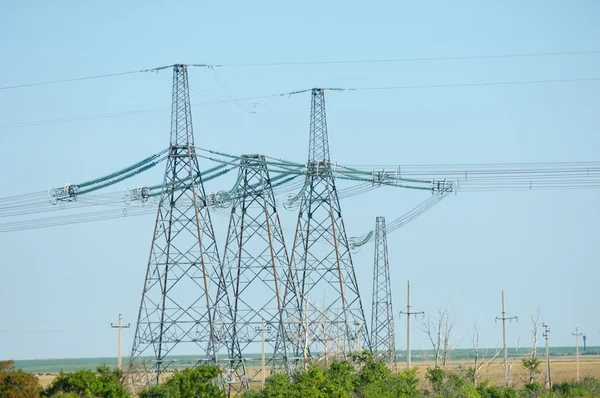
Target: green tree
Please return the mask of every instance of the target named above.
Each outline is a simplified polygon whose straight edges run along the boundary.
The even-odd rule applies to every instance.
[[[445,371],[438,367],[427,369],[426,377],[432,388],[428,393],[429,396],[443,398],[481,398],[477,388],[455,373]]]
[[[122,374],[121,370],[114,370],[105,365],[100,365],[95,372],[90,370],[81,370],[71,373],[61,373],[42,394],[47,397],[64,397],[68,394],[76,394],[77,396],[89,398],[125,398],[130,396],[121,382]]]
[[[257,395],[265,398],[285,398],[290,397],[294,395],[292,391],[292,381],[288,374],[284,373],[279,373],[269,377],[265,380],[265,384],[264,388],[261,393]],[[254,392],[247,394],[250,398]]]
[[[400,374],[391,374],[385,379],[365,385],[357,389],[355,393],[357,397],[368,398],[394,398],[398,397],[407,398],[417,398],[423,396],[419,390],[419,381],[416,375],[416,369],[413,369],[409,371],[405,371]]]
[[[224,393],[220,391],[216,383],[216,378],[220,375],[221,371],[218,367],[211,365],[203,365],[195,368],[188,368],[176,373],[162,384],[140,392],[139,397],[142,398],[219,398],[224,397]]]
[[[528,371],[529,375],[529,382],[530,384],[534,382],[536,377],[541,371],[540,366],[542,362],[535,356],[530,356],[532,357],[522,358],[521,361],[522,367]]]
[[[40,389],[37,377],[33,375],[14,368],[14,362],[11,360],[7,361],[0,361],[0,397],[7,398],[35,398],[39,397],[39,389]]]

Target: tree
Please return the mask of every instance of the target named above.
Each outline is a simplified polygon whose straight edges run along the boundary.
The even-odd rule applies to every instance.
[[[220,375],[221,371],[217,366],[211,365],[204,365],[193,368],[187,368],[176,373],[165,382],[157,386],[141,391],[139,395],[140,398],[220,398],[224,396],[224,392],[220,391],[216,383],[216,378]]]
[[[61,373],[42,394],[47,397],[66,396],[71,393],[85,397],[118,398],[125,398],[130,396],[121,382],[123,376],[121,370],[114,370],[105,365],[97,366],[96,371],[88,370],[81,370],[71,373]]]
[[[528,371],[528,383],[530,384],[534,383],[536,377],[541,371],[540,366],[542,362],[537,358],[538,331],[540,323],[539,320],[540,314],[540,310],[539,305],[535,310],[529,309],[530,318],[531,322],[532,344],[532,348],[529,356],[525,358],[522,358],[521,363],[523,367]]]
[[[474,386],[477,386],[479,373],[482,367],[486,367],[486,373],[488,372],[490,366],[498,357],[501,351],[498,349],[496,349],[494,354],[491,358],[486,361],[485,359],[486,355],[480,358],[479,347],[479,334],[476,322],[473,328],[473,332],[471,336],[471,340],[473,345],[474,357],[474,363],[472,367],[468,367],[467,372]]]
[[[427,369],[425,377],[431,385],[432,392],[427,396],[432,396],[438,398],[479,398],[479,394],[475,387],[457,374],[455,373],[445,371],[439,367]]]
[[[433,322],[429,314],[427,317],[427,322],[422,321],[420,328],[428,337],[432,346],[434,354],[434,359],[435,367],[439,367],[441,361],[441,366],[445,367],[450,357],[451,352],[455,349],[456,345],[453,331],[457,318],[455,314],[449,311],[447,302],[444,306],[440,306],[437,310],[436,316]]]
[[[31,374],[26,373],[19,369],[15,369],[13,360],[6,361],[0,361],[0,397],[7,398],[39,398],[39,385],[37,377]]]

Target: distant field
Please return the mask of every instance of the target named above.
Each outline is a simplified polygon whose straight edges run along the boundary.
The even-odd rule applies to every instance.
[[[117,363],[117,358],[106,357],[108,358],[90,358],[56,359],[22,360],[15,360],[15,365],[24,371],[32,373],[57,373],[61,371],[70,372],[82,369],[95,369],[98,365],[105,364],[112,367],[116,367]],[[575,356],[575,347],[551,347],[550,352],[553,361],[566,357]],[[427,358],[431,356],[431,351],[412,350],[412,359],[416,366],[420,366],[427,365]],[[473,354],[472,349],[457,349],[452,353],[451,360],[456,361],[465,361],[471,359]],[[582,361],[589,357],[600,355],[600,347],[588,347],[585,353],[580,347],[580,353]],[[179,361],[179,366],[182,367],[196,363],[196,358],[191,356],[176,357]],[[530,348],[522,348],[518,350],[511,348],[508,351],[510,357],[518,357],[526,355]],[[487,356],[494,355],[495,349],[480,349],[480,355]],[[405,362],[405,351],[398,351],[398,357],[399,363]],[[537,351],[541,359],[544,355],[545,349],[541,348]],[[261,356],[257,354],[255,355],[249,355],[250,358],[256,359]],[[123,358],[123,363],[126,364],[128,358]]]

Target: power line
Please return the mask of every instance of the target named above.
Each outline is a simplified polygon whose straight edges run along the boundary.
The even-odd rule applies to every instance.
[[[312,61],[277,62],[257,63],[239,63],[212,65],[215,67],[261,67],[284,66],[332,65],[345,64],[365,64],[388,63],[419,62],[441,61],[464,60],[492,59],[513,58],[523,58],[536,57],[557,56],[586,55],[600,54],[600,50],[592,50],[588,51],[553,52],[521,53],[486,55],[454,56],[419,57],[380,59],[352,60],[334,60]]]
[[[172,66],[163,66],[160,67],[148,69],[114,73],[81,77],[41,82],[30,83],[10,86],[4,86],[0,87],[0,90],[4,90],[21,88],[56,84],[96,79],[119,76],[126,75],[149,72],[157,72],[164,69],[171,67]]]
[[[386,86],[370,87],[345,88],[346,91],[365,91],[388,90],[422,89],[437,88],[477,87],[494,86],[517,85],[543,84],[552,83],[565,83],[591,81],[599,81],[600,77],[583,77],[585,78],[561,79],[531,80],[515,81],[488,82],[476,83],[441,84],[423,85]]]
[[[510,81],[471,83],[444,84],[424,85],[384,86],[373,87],[331,88],[323,90],[340,92],[349,91],[372,91],[426,89],[481,87],[524,85],[549,84],[558,83],[569,83],[591,81],[600,81],[600,77],[583,77],[584,78]],[[49,124],[57,124],[78,121],[137,115],[166,111],[171,108],[150,108],[118,112],[78,116],[55,119],[40,120],[34,121],[17,122],[0,125],[0,130],[16,128],[37,126]],[[246,101],[279,97],[287,97],[311,91],[311,89],[304,89],[295,91],[272,94],[237,98],[230,96],[229,99],[200,103],[191,104],[192,107],[217,105],[229,103],[234,103],[243,108],[247,108],[241,102]]]

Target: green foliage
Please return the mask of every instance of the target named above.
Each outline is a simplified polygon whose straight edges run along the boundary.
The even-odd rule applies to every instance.
[[[12,360],[8,360],[4,361],[0,361],[0,372],[4,372],[13,371],[14,369],[14,361]]]
[[[33,375],[14,368],[14,361],[0,361],[0,397],[7,398],[35,398],[39,397],[39,386],[37,377]]]
[[[600,396],[600,381],[589,377],[587,377],[581,382],[572,381],[554,384],[552,387],[552,391],[556,393],[560,397],[568,398],[573,397],[596,397]]]
[[[283,373],[279,373],[271,376],[266,379],[265,383],[265,387],[261,393],[256,393],[255,397],[276,398],[284,398],[289,397],[293,395],[292,390],[292,381],[288,374]],[[249,396],[252,397],[252,395],[247,393],[245,396]]]
[[[403,372],[399,374],[390,374],[386,379],[370,384],[364,386],[356,390],[356,396],[366,398],[393,398],[397,397],[410,398],[418,398],[422,396],[419,390],[419,381],[416,375],[416,369],[411,369],[413,370]]]
[[[121,370],[111,370],[107,365],[102,365],[97,368],[96,372],[89,370],[82,370],[71,373],[61,373],[42,394],[47,397],[59,397],[64,398],[72,396],[91,398],[99,397],[102,398],[123,398],[130,397],[121,382],[122,374]]]
[[[143,391],[139,394],[140,398],[219,398],[224,397],[224,393],[220,391],[215,382],[221,371],[218,367],[211,365],[205,365],[194,368],[188,368],[176,373],[165,382],[159,385]]]
[[[477,390],[481,398],[517,398],[517,390],[511,387],[499,386],[494,385],[490,385],[489,380],[485,380],[487,381],[482,382],[477,385]]]
[[[439,398],[481,398],[477,388],[456,373],[446,372],[442,369],[438,367],[427,369],[426,378],[432,387],[431,391],[426,392],[428,396]]]
[[[529,372],[529,384],[533,383],[537,374],[541,372],[540,366],[542,362],[538,358],[534,356],[535,357],[522,358],[521,361],[522,367]]]

